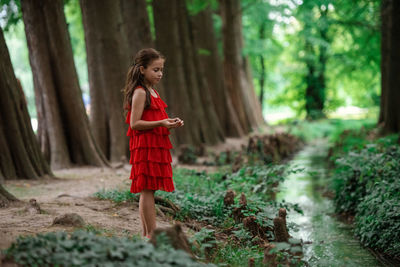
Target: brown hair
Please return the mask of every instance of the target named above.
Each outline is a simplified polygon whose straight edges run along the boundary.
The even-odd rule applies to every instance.
[[[151,103],[150,90],[144,85],[144,77],[140,71],[140,66],[143,66],[145,69],[149,65],[155,60],[160,59],[160,58],[165,59],[165,57],[158,51],[152,48],[141,49],[136,55],[128,71],[125,86],[123,90],[124,94],[124,110],[131,110],[131,105],[133,93],[136,88],[140,86],[144,88],[146,92],[146,97],[145,108],[149,107]]]

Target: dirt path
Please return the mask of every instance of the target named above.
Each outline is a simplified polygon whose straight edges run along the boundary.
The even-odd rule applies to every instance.
[[[58,171],[54,172],[57,178],[53,179],[45,179],[33,181],[29,180],[17,180],[7,181],[5,185],[6,189],[24,202],[0,210],[0,250],[7,248],[20,235],[28,235],[56,231],[74,231],[73,227],[52,226],[53,218],[65,213],[78,213],[87,224],[87,228],[96,228],[110,235],[124,236],[141,233],[141,228],[137,203],[123,203],[118,205],[107,200],[99,200],[93,197],[94,193],[102,189],[108,190],[118,188],[128,189],[130,185],[129,174],[131,165],[126,165],[118,169],[84,167]],[[32,214],[24,210],[30,198],[35,198],[44,212],[43,214]],[[157,216],[157,226],[162,227],[172,225],[172,221]]]

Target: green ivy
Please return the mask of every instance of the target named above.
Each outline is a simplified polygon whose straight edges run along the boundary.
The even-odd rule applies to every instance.
[[[160,248],[154,248],[153,245],[147,242],[129,239],[112,238],[102,237],[86,231],[77,231],[71,234],[63,232],[56,232],[27,237],[21,237],[16,240],[9,249],[5,251],[6,257],[11,258],[17,263],[23,266],[144,266],[213,266],[194,261],[187,253],[181,250],[176,250],[169,246],[163,246]]]
[[[359,237],[362,244],[395,257],[400,257],[400,147],[396,143],[398,139],[398,135],[393,135],[382,138],[372,142],[364,139],[360,141],[353,141],[357,139],[362,139],[359,134],[348,132],[344,139],[348,139],[351,139],[354,144],[364,143],[361,147],[348,145],[348,152],[338,157],[335,162],[335,168],[333,176],[333,183],[336,193],[335,202],[337,212],[344,212],[355,215],[355,233]],[[342,140],[342,143],[347,143],[347,140]]]

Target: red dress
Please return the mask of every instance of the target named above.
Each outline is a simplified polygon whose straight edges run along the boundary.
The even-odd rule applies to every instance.
[[[172,171],[171,164],[172,160],[170,152],[172,145],[169,139],[169,130],[164,127],[158,127],[148,130],[134,130],[129,127],[127,134],[130,138],[129,146],[131,154],[130,159],[130,164],[132,164],[130,178],[132,181],[130,192],[135,193],[139,193],[144,189],[157,190],[161,190],[169,192],[174,191],[174,186],[172,178]],[[156,92],[158,97],[151,96],[151,104],[149,108],[144,109],[141,120],[150,121],[162,120],[168,118],[165,108],[168,107]],[[126,120],[126,124],[130,124],[131,109],[129,111]],[[135,89],[140,88],[144,90],[141,86]]]

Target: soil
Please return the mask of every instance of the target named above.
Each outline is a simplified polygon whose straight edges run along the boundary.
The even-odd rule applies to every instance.
[[[14,204],[6,208],[0,209],[0,250],[7,248],[18,236],[57,231],[73,231],[77,228],[65,226],[52,226],[54,218],[65,213],[78,213],[86,223],[86,228],[94,228],[103,232],[107,235],[124,236],[136,234],[141,235],[141,226],[137,202],[116,204],[110,201],[97,199],[93,195],[96,191],[114,189],[126,189],[130,187],[129,175],[130,171],[130,165],[125,165],[119,169],[86,167],[73,168],[66,170],[53,171],[57,178],[36,180],[13,180],[5,182],[5,188],[23,202]],[[25,210],[31,198],[35,198],[42,211],[39,215]],[[163,227],[171,225],[173,221],[167,218],[157,217],[157,226]]]

